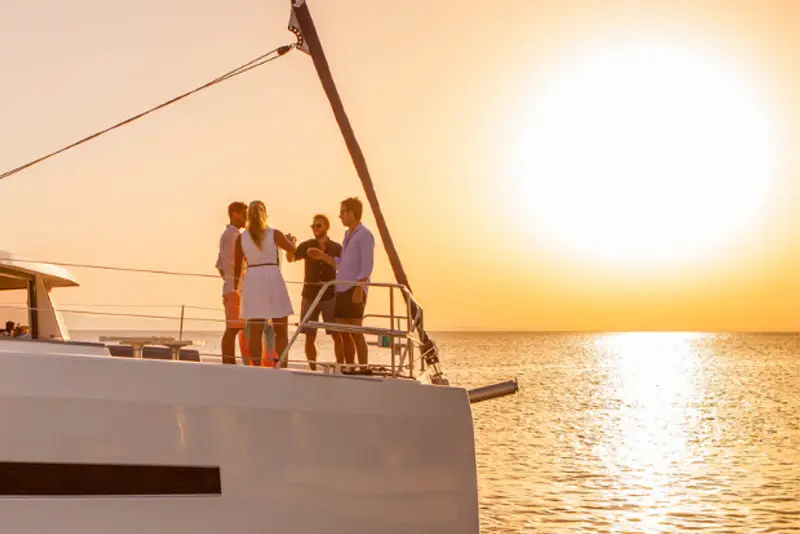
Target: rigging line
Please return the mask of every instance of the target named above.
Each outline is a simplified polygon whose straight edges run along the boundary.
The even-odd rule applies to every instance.
[[[96,307],[103,308],[107,307],[128,308],[179,308],[183,307],[187,309],[214,311],[220,311],[222,307],[214,307],[198,306],[178,304],[122,304],[118,303],[114,304],[92,303],[60,303],[61,306],[86,307]]]
[[[154,269],[136,268],[130,268],[114,266],[86,264],[67,262],[48,261],[16,258],[12,258],[11,261],[17,263],[37,263],[48,264],[57,266],[103,270],[123,272],[132,272],[150,274],[154,274],[178,276],[207,278],[212,279],[224,279],[217,274],[195,273]],[[293,283],[298,284],[303,282],[288,281],[285,283]]]
[[[16,263],[38,263],[66,267],[82,268],[123,272],[134,272],[138,273],[166,275],[217,279],[234,278],[232,277],[222,277],[218,274],[196,273],[153,269],[135,268],[130,268],[114,266],[85,264],[66,262],[49,261],[32,259],[10,258],[10,261]],[[312,282],[284,281],[288,284],[322,285],[322,282]]]
[[[13,258],[12,262],[29,263],[43,263],[57,266],[81,268],[115,271],[144,273],[192,277],[211,278],[217,279],[222,278],[218,275],[199,273],[193,273],[173,271],[153,269],[135,268],[129,268],[113,266],[101,265],[84,264],[68,262],[61,262],[23,259]]]
[[[0,180],[4,179],[68,150],[78,146],[122,126],[126,125],[153,112],[163,108],[202,90],[222,82],[279,58],[289,52],[296,45],[283,45],[264,54],[196,88],[116,124],[64,147],[20,166],[0,174]]]
[[[176,321],[182,319],[178,316],[168,316],[144,314],[115,313],[111,312],[98,312],[86,310],[75,310],[60,308],[55,309],[60,313],[67,313],[100,316],[152,319],[158,319]],[[226,323],[226,319],[204,318],[190,318],[184,317],[184,321],[214,322],[215,323]],[[0,309],[21,309],[28,310],[49,311],[43,308],[31,308],[26,306],[10,305],[0,304]]]

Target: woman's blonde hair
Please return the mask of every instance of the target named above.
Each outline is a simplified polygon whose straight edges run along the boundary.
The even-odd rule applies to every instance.
[[[247,218],[247,230],[250,234],[257,248],[261,249],[264,236],[267,226],[267,216],[265,204],[261,201],[253,201],[248,205]]]

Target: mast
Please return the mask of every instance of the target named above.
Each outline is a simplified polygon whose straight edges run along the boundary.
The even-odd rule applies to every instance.
[[[335,83],[306,1],[307,0],[290,0],[292,9],[289,29],[295,33],[298,39],[297,47],[310,55],[343,137],[358,175],[361,181],[392,268],[397,283],[404,285],[411,291],[411,287],[386,223],[364,155],[356,138]],[[432,367],[432,379],[441,383],[447,383],[438,368],[438,350],[425,331],[421,320],[418,332],[423,343],[422,352],[427,364]],[[417,305],[410,301],[412,315],[418,313]]]

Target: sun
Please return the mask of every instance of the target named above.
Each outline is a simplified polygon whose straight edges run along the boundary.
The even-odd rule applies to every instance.
[[[776,178],[778,161],[775,122],[763,98],[744,72],[730,63],[694,48],[669,43],[617,43],[569,61],[537,91],[528,112],[519,118],[513,157],[514,198],[526,224],[553,244],[585,258],[627,265],[663,264],[702,258],[747,232],[764,209]]]

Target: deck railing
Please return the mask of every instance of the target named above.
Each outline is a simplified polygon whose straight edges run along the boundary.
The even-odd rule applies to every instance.
[[[288,355],[297,339],[306,327],[347,334],[376,335],[379,339],[388,337],[391,360],[388,367],[384,364],[376,364],[316,362],[326,373],[344,371],[357,372],[361,374],[375,374],[386,375],[396,378],[415,378],[415,355],[422,343],[416,334],[422,323],[422,308],[405,285],[394,283],[367,282],[334,280],[322,284],[316,296],[305,315],[301,317],[298,326],[278,360],[278,367],[289,363]],[[326,290],[335,285],[370,288],[386,288],[389,292],[389,314],[366,314],[363,319],[388,319],[389,328],[341,323],[329,323],[310,320],[311,315],[321,302]],[[396,292],[400,292],[405,305],[405,314],[399,315],[395,313]],[[420,358],[420,371],[425,363]],[[401,325],[405,321],[405,328]]]
[[[423,358],[419,358],[421,343],[417,334],[422,322],[422,308],[405,285],[392,283],[344,281],[339,280],[322,283],[307,313],[296,322],[290,321],[291,326],[296,326],[285,349],[279,357],[278,368],[290,365],[294,368],[311,364],[326,374],[340,373],[369,374],[414,379],[417,363],[420,371],[424,371],[425,363]],[[390,360],[387,366],[383,357],[381,363],[353,364],[321,361],[311,362],[305,359],[289,360],[289,353],[305,327],[346,334],[359,334],[377,337],[377,342],[370,343],[390,350]],[[311,321],[312,312],[320,303],[327,289],[334,285],[360,286],[367,288],[389,290],[389,313],[371,313],[364,316],[365,321],[386,321],[388,327]],[[62,313],[136,319],[179,320],[178,339],[168,339],[173,345],[187,345],[186,349],[196,351],[200,361],[209,363],[221,361],[221,355],[203,352],[191,347],[191,341],[180,343],[183,338],[185,321],[200,321],[224,325],[226,319],[185,317],[185,309],[212,309],[193,306],[178,305],[180,309],[180,316],[100,311],[81,309],[59,308]],[[134,357],[142,357],[142,346],[163,345],[163,341],[141,338],[138,351],[134,350]],[[404,312],[396,313],[396,302],[398,293],[405,305]],[[0,304],[0,308],[23,309],[30,311],[32,307]],[[179,359],[176,354],[185,352],[179,348],[172,351],[173,359]]]

